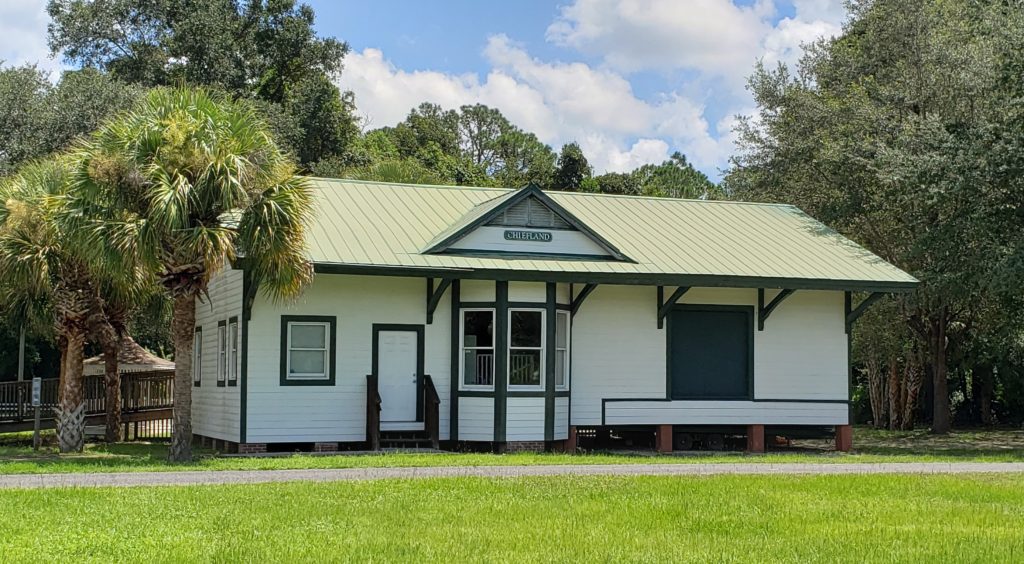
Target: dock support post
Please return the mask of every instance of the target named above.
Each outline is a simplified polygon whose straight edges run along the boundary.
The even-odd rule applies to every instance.
[[[747,425],[747,453],[765,453],[765,432],[764,425],[760,424]]]
[[[656,431],[656,449],[658,452],[665,453],[672,452],[673,448],[673,434],[672,425],[658,425]]]
[[[836,428],[835,447],[836,451],[843,452],[850,452],[852,448],[852,425],[837,425]]]
[[[571,454],[577,452],[578,444],[577,426],[570,426],[568,432],[568,437],[563,444],[563,451]]]

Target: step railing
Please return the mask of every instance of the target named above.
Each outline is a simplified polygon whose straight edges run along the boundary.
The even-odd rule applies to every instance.
[[[367,428],[366,432],[369,449],[375,451],[380,450],[380,415],[382,402],[378,387],[378,378],[374,375],[367,375],[366,421]]]
[[[424,422],[424,428],[431,442],[432,449],[439,449],[440,405],[440,398],[435,386],[430,375],[425,375],[423,380]]]

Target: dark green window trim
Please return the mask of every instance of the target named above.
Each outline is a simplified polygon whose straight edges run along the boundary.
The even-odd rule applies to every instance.
[[[556,389],[555,374],[557,311],[556,307],[557,297],[557,287],[555,283],[550,282],[545,285],[546,296],[545,313],[545,385],[544,395],[545,401],[545,423],[544,427],[545,441],[554,441],[555,413],[555,393]]]
[[[676,304],[671,311],[727,311],[742,312],[747,314],[748,347],[747,372],[747,392],[746,396],[724,397],[674,397],[672,390],[672,331],[671,314],[665,330],[666,336],[666,397],[670,401],[752,401],[754,396],[754,356],[755,352],[754,347],[755,334],[754,329],[755,307],[739,305],[697,304]]]
[[[241,353],[241,329],[238,316],[231,316],[228,320],[227,334],[228,342],[228,363],[227,386],[232,387],[237,386],[240,371],[239,360]],[[237,346],[236,355],[232,362],[231,356],[232,348],[232,333],[231,328],[234,324]]]
[[[450,424],[449,439],[454,445],[458,440],[459,396],[460,372],[459,368],[462,358],[460,327],[461,325],[460,280],[454,279],[450,286],[450,366],[450,385],[449,389],[450,405]]]
[[[337,316],[293,315],[281,315],[280,365],[280,386],[334,386],[336,381],[337,331]],[[329,377],[323,380],[314,380],[288,379],[287,374],[288,350],[288,325],[292,322],[328,323],[330,332],[328,345]]]
[[[221,320],[217,322],[217,348],[216,352],[217,358],[217,364],[216,387],[225,387],[227,379],[229,351],[229,338],[227,330],[227,320]],[[223,374],[221,371],[221,352],[220,331],[224,327],[224,357]]]
[[[495,398],[494,413],[494,441],[500,443],[506,440],[508,377],[508,281],[497,281],[495,285],[496,298],[495,325],[495,342],[494,385]]]

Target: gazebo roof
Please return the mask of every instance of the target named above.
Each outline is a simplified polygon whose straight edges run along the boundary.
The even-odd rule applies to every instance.
[[[174,362],[164,359],[151,353],[142,347],[126,334],[121,339],[118,358],[119,372],[159,371],[174,370],[175,366]],[[84,375],[98,375],[104,373],[104,358],[102,354],[84,360]]]

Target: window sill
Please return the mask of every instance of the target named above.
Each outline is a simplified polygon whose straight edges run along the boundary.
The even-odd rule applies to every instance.
[[[289,379],[285,378],[281,379],[280,384],[282,386],[335,386],[335,381],[333,377],[329,379]]]

